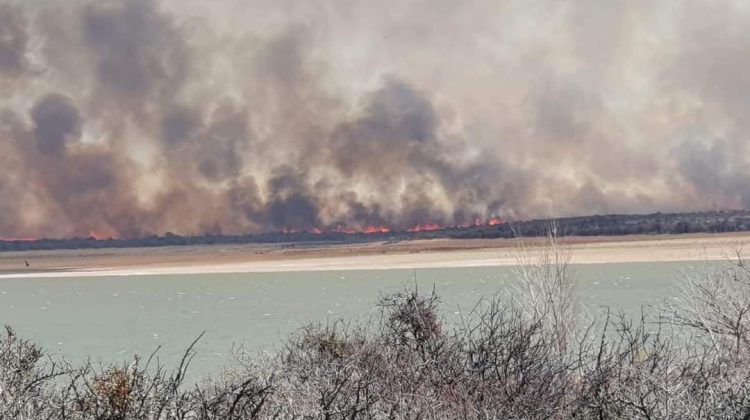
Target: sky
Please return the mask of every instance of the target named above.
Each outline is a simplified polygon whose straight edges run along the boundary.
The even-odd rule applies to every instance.
[[[750,171],[747,141],[750,91],[750,5],[739,1],[453,1],[149,0],[0,0],[0,213],[0,238],[99,236],[133,237],[151,234],[251,233],[275,230],[363,229],[370,225],[404,229],[419,224],[462,225],[497,217],[517,219],[610,213],[635,213],[750,208]]]

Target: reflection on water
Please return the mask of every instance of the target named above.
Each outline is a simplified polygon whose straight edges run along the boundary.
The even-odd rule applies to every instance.
[[[513,286],[513,267],[481,267],[473,268],[272,273],[171,275],[122,277],[47,278],[0,279],[0,322],[14,326],[22,336],[33,339],[49,350],[62,353],[76,361],[88,356],[105,361],[127,359],[134,353],[148,353],[161,344],[161,360],[170,363],[175,361],[194,338],[206,330],[193,366],[194,374],[201,375],[231,361],[231,347],[241,344],[257,349],[278,347],[289,333],[305,323],[347,317],[361,319],[373,315],[376,301],[382,294],[413,286],[415,276],[418,287],[426,292],[435,287],[442,300],[445,318],[449,320],[472,308],[477,301]],[[606,306],[634,313],[674,296],[682,270],[697,265],[693,263],[662,262],[579,265],[573,267],[581,303],[594,313]],[[717,266],[724,263],[702,263],[701,266]]]

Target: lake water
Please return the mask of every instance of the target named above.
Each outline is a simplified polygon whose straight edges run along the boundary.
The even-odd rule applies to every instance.
[[[106,362],[130,359],[134,353],[148,354],[159,345],[163,346],[159,353],[163,362],[174,363],[193,339],[206,330],[192,368],[193,376],[201,376],[230,363],[232,347],[243,343],[247,349],[277,349],[289,334],[306,323],[343,317],[363,319],[374,314],[377,301],[383,294],[414,286],[415,275],[420,289],[427,292],[434,286],[441,297],[445,317],[449,322],[461,311],[467,312],[479,300],[511,287],[515,279],[513,267],[482,267],[443,269],[334,271],[313,272],[136,276],[65,278],[0,278],[0,323],[10,324],[24,337],[34,340],[49,351],[78,362],[88,356]],[[696,263],[643,263],[594,264],[573,266],[580,302],[594,313],[605,307],[637,314],[642,307],[657,304],[676,295],[676,285],[684,269],[695,268]],[[702,263],[714,266],[722,263]]]

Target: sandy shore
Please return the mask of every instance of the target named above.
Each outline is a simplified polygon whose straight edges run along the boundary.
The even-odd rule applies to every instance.
[[[499,266],[517,264],[520,258],[537,256],[544,241],[539,239],[515,240],[498,239],[458,240],[445,240],[441,239],[388,243],[382,242],[342,245],[249,245],[81,250],[41,251],[10,253],[0,253],[0,278],[31,277],[68,277],[205,273],[281,272],[288,271],[387,269],[405,268]],[[618,262],[685,261],[720,260],[733,257],[735,251],[750,242],[750,233],[733,233],[729,234],[714,234],[608,237],[574,237],[561,239],[559,244],[570,256],[572,263],[582,264]]]

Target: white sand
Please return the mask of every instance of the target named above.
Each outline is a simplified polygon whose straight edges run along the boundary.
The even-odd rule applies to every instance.
[[[246,255],[244,259],[241,254],[226,260],[211,258],[212,252],[226,252],[222,249],[205,250],[195,259],[166,259],[162,262],[139,265],[132,255],[128,264],[77,268],[59,271],[37,272],[31,271],[0,275],[0,278],[27,278],[156,275],[163,274],[234,273],[347,270],[503,266],[518,264],[520,258],[535,258],[541,251],[537,245],[522,249],[518,244],[453,250],[435,250],[430,241],[423,241],[424,246],[415,246],[411,252],[388,252],[386,247],[381,253],[362,253],[363,246],[353,246],[350,252],[340,252],[344,248],[327,252],[325,248],[316,250],[311,257],[302,256],[286,257],[283,253],[266,258],[258,258],[258,254]],[[576,264],[610,263],[617,262],[696,261],[724,260],[735,257],[735,250],[741,249],[743,243],[750,243],[750,234],[728,234],[724,235],[701,235],[678,237],[652,237],[636,240],[626,237],[621,240],[611,238],[589,239],[590,242],[571,240],[560,248],[570,256],[570,262]],[[75,258],[83,259],[87,257],[69,257],[68,267],[76,267]]]

